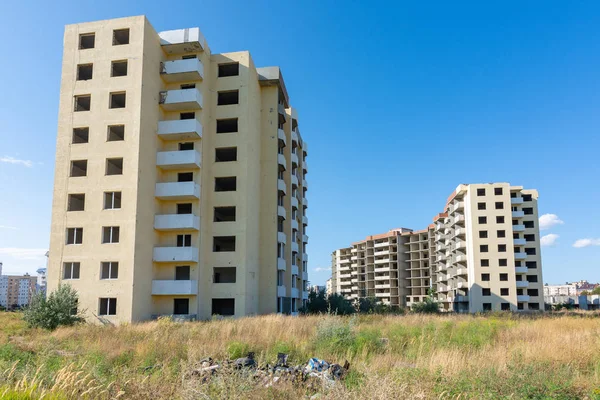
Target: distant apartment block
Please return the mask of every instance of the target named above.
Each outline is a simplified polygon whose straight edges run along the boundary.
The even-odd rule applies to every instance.
[[[415,231],[405,228],[395,229],[383,234],[374,235],[332,253],[332,291],[353,300],[363,297],[373,297],[392,306],[410,307],[417,302],[422,302],[431,290],[443,311],[472,312],[499,310],[544,310],[544,305],[537,205],[538,192],[503,183],[459,185],[448,199],[443,212],[437,215],[426,229]]]
[[[2,263],[0,263],[0,306],[7,309],[14,309],[29,305],[32,296],[36,293],[36,284],[37,278],[27,275],[2,275]]]
[[[565,284],[563,285],[544,285],[543,289],[544,293],[544,296],[577,296],[578,294],[577,286],[574,284]]]
[[[198,27],[157,33],[144,16],[139,16],[65,26],[48,279],[48,291],[55,290],[60,283],[68,283],[79,292],[81,309],[86,309],[90,319],[119,323],[171,316],[180,319],[204,319],[216,315],[237,317],[271,313],[295,314],[308,298],[307,237],[307,145],[301,135],[297,110],[293,108],[279,67],[256,68],[249,52],[212,54]]]

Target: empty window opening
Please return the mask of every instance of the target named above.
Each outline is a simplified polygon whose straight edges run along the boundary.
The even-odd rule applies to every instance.
[[[506,237],[506,231],[504,230],[497,230],[497,236],[498,238],[502,238]]]
[[[120,141],[124,140],[124,125],[109,125],[107,129],[107,141]]]
[[[183,143],[179,143],[179,151],[192,150],[194,149],[194,142],[187,142]]]
[[[525,234],[524,236],[525,240],[529,242],[530,241],[535,241],[535,235],[533,234]]]
[[[537,268],[537,262],[535,261],[526,261],[525,265],[526,265],[527,268],[533,268],[533,269]]]
[[[508,274],[504,273],[500,273],[502,274],[499,274],[499,280],[502,281],[508,281]]]
[[[504,209],[504,203],[502,202],[495,202],[495,209]]]
[[[524,221],[523,223],[525,228],[534,228],[534,221]]]
[[[504,311],[509,311],[510,309],[510,303],[503,303],[505,302],[501,303],[501,310]]]
[[[508,265],[508,260],[506,259],[499,259],[499,265],[500,267],[504,267]]]
[[[525,253],[528,255],[536,255],[536,248],[525,248]]]
[[[239,74],[239,64],[240,63],[237,62],[233,63],[219,64],[218,69],[218,77],[238,76]]]
[[[488,252],[488,245],[480,245],[480,252]]]
[[[83,127],[79,128],[75,128],[73,129],[72,142],[73,144],[77,144],[88,143],[89,139],[89,128],[87,127]]]
[[[222,148],[216,148],[215,151],[215,156],[216,154],[215,161],[218,162],[228,162],[237,161],[237,147],[226,147]]]
[[[479,203],[478,204],[478,210],[485,210],[486,208],[486,203],[481,202]]]
[[[235,299],[212,299],[212,315],[234,316],[235,312]]]
[[[110,243],[119,243],[120,229],[118,226],[113,226],[111,227],[103,227],[102,234],[102,242],[103,244]]]
[[[524,194],[522,195],[523,201],[532,201],[532,195],[530,194]]]
[[[118,262],[102,262],[101,265],[101,275],[100,279],[104,280],[111,279],[117,279],[118,277]]]
[[[67,245],[78,244],[82,244],[83,238],[83,228],[67,228],[66,243]]]
[[[120,29],[116,30],[113,30],[113,45],[124,45],[129,44],[129,29]]]
[[[107,159],[106,162],[106,175],[122,175],[123,173],[123,158],[114,158],[112,159]]]
[[[235,251],[236,237],[234,236],[215,236],[213,239],[213,252],[231,252]]]
[[[126,60],[120,60],[118,61],[112,61],[111,66],[111,76],[114,77],[127,76],[128,68],[128,61]]]
[[[190,266],[176,266],[175,269],[175,280],[190,280]]]
[[[538,276],[536,275],[527,275],[526,277],[528,282],[535,283],[539,282],[538,281]]]
[[[506,222],[505,221],[505,220],[504,216],[497,216],[496,219],[496,221],[498,224]]]
[[[186,84],[181,84],[180,87],[182,90],[185,89],[192,89],[196,87],[196,84],[194,83],[188,83]]]
[[[234,206],[230,206],[228,207],[215,207],[214,210],[214,222],[228,222],[235,221],[236,219],[236,207]]]
[[[124,108],[125,108],[126,104],[126,93],[124,92],[113,92],[115,93],[110,93],[110,99],[109,108],[113,109]]]
[[[215,191],[217,192],[228,191],[235,191],[236,189],[236,177],[218,177],[220,178],[215,178]]]
[[[196,119],[195,118],[195,112],[184,112],[180,113],[180,120]]]
[[[198,57],[194,54],[190,54],[188,55],[184,55],[180,58],[183,60],[190,59],[195,59]]]
[[[217,120],[216,125],[216,133],[231,133],[238,132],[238,119],[236,118],[228,118],[230,119],[225,119]]]
[[[178,182],[192,182],[193,180],[193,172],[181,172],[183,173],[178,173],[177,178],[178,176]]]
[[[84,211],[85,203],[85,194],[69,194],[68,197],[68,202],[67,211]]]
[[[503,193],[503,189],[501,188],[494,188],[494,194],[497,195],[502,195]]]
[[[189,299],[185,298],[186,299],[174,299],[173,302],[174,306],[173,307],[173,314],[176,315],[188,315],[189,313]]]
[[[95,47],[95,36],[94,32],[89,34],[83,34],[79,35],[79,49],[91,49]]]
[[[79,81],[84,80],[88,80],[92,79],[93,73],[93,64],[81,64],[77,66],[77,80]]]
[[[121,207],[121,192],[105,192],[104,195],[104,209],[120,209]]]
[[[116,315],[117,299],[115,298],[100,298],[99,305],[99,310],[98,314],[102,316],[111,315]]]
[[[498,252],[506,252],[507,246],[504,244],[499,244],[498,247]]]
[[[491,311],[492,309],[492,304],[490,303],[484,303],[482,304],[483,308],[483,311]]]
[[[479,231],[479,238],[487,238],[488,236],[488,232],[486,231]]]
[[[239,104],[239,91],[237,90],[233,90],[231,91],[226,91],[218,92],[218,101],[217,105],[228,105]]]
[[[78,262],[68,262],[63,264],[63,279],[67,280],[68,279],[79,279],[80,277],[80,263]]]
[[[489,267],[489,259],[481,259],[481,267]]]
[[[177,235],[177,247],[191,247],[191,234],[179,234],[181,235]]]
[[[479,216],[481,217],[478,217],[478,220],[479,224],[486,224],[487,222],[487,217],[483,216]]]
[[[491,296],[491,289],[487,288],[482,288],[482,296]]]
[[[481,188],[479,189],[477,189],[477,196],[485,196],[485,189]]]
[[[490,274],[486,273],[482,274],[481,275],[481,280],[484,281],[490,281]]]
[[[192,203],[179,203],[181,204],[177,204],[177,214],[192,214]]]
[[[213,283],[236,283],[236,267],[215,267],[214,270]]]
[[[533,213],[533,208],[529,208],[529,207],[527,208],[523,208],[524,215],[532,215]]]
[[[82,177],[87,175],[87,160],[77,160],[71,162],[71,169],[70,176],[73,177]]]
[[[77,112],[86,111],[90,111],[91,107],[91,95],[76,95],[78,96],[74,96],[74,111]]]
[[[540,308],[540,307],[539,303],[529,303],[528,308],[529,306],[529,310],[539,310]]]
[[[539,294],[539,293],[538,289],[528,289],[527,291],[527,295],[534,297],[538,296]]]
[[[508,296],[509,294],[509,289],[507,288],[501,288],[500,290],[500,294],[503,296]]]

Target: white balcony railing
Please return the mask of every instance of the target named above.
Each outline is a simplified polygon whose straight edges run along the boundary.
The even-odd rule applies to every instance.
[[[198,139],[202,137],[202,125],[197,119],[187,119],[185,120],[173,120],[159,121],[157,132],[160,137],[164,140]]]
[[[194,247],[155,247],[153,251],[153,260],[156,262],[198,262],[198,248]]]
[[[201,109],[203,105],[202,93],[196,88],[192,88],[188,89],[183,89],[169,90],[160,92],[159,103],[164,111],[172,111],[195,110]]]
[[[278,129],[278,138],[284,145],[285,147],[287,144],[287,139],[285,133],[283,129]]]
[[[282,179],[278,179],[277,188],[278,186],[278,191],[280,191],[284,193],[285,195],[287,192],[287,187],[285,181]]]
[[[152,295],[198,295],[198,282],[195,280],[152,280]]]
[[[277,262],[277,266],[278,270],[280,270],[285,271],[286,269],[287,264],[285,259],[283,258],[278,257]]]
[[[179,54],[203,51],[205,44],[205,40],[199,28],[187,28],[185,29],[180,29],[160,32],[159,35],[161,47],[168,54]]]
[[[190,230],[199,230],[200,226],[200,217],[192,214],[169,214],[165,215],[156,215],[154,221],[154,228],[159,231]]]
[[[515,218],[520,218],[524,217],[524,211],[512,211],[512,217]]]
[[[200,185],[193,182],[168,182],[166,183],[157,183],[155,189],[155,196],[160,199],[171,200],[188,200],[199,199],[200,195]]]
[[[195,150],[184,150],[182,151],[172,151],[158,152],[156,162],[157,166],[164,170],[185,169],[196,169],[201,167],[201,156],[199,152]]]
[[[282,166],[284,170],[287,168],[286,164],[286,160],[285,155],[281,154],[278,154],[278,165]]]
[[[161,64],[161,76],[165,82],[174,82],[193,81],[202,80],[204,72],[202,62],[197,58],[192,58],[190,59],[186,59],[170,61],[166,61]]]

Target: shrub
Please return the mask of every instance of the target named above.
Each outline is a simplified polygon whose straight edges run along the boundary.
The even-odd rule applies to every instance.
[[[341,295],[337,294],[331,294],[327,299],[328,305],[328,309],[329,313],[341,315],[345,315],[354,314],[355,310],[350,301]]]
[[[83,319],[77,310],[78,298],[77,292],[68,285],[60,285],[55,291],[49,294],[47,299],[40,293],[34,295],[30,304],[24,311],[24,319],[30,327],[36,327],[53,330],[60,326],[71,326],[83,322]]]
[[[439,313],[439,303],[436,302],[434,298],[434,293],[430,290],[427,298],[422,302],[413,304],[411,308],[412,311],[418,313],[424,313],[435,314]]]
[[[347,323],[343,320],[332,318],[327,318],[318,323],[316,333],[316,344],[317,350],[326,351],[333,353],[345,353],[348,349],[354,345],[355,335],[353,331],[354,319],[349,320]]]

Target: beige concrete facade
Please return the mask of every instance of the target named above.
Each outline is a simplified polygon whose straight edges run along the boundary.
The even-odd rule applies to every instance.
[[[307,146],[300,135],[297,112],[291,107],[281,72],[278,67],[256,68],[248,52],[212,54],[198,27],[157,33],[144,16],[69,25],[65,29],[48,280],[50,292],[60,283],[70,283],[80,294],[80,304],[90,318],[119,322],[140,321],[171,314],[183,319],[208,318],[213,314],[239,316],[280,312],[294,314],[307,298],[307,234],[306,200]]]
[[[332,255],[332,290],[354,300],[359,297],[375,297],[387,304],[407,307],[424,300],[431,288],[444,311],[475,312],[494,310],[544,310],[537,200],[537,191],[502,183],[460,185],[448,199],[444,212],[436,216],[432,224],[422,231],[413,232],[404,228],[393,230],[385,234],[367,237],[364,241],[354,243],[352,247],[336,250]]]

